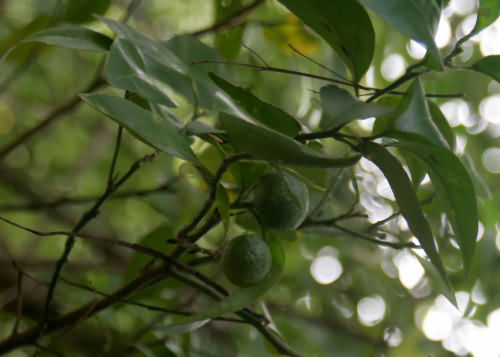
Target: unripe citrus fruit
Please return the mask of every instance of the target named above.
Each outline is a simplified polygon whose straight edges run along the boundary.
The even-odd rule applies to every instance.
[[[307,187],[303,182],[292,176],[281,172],[273,172],[265,175],[261,178],[255,189],[255,203],[254,207],[257,216],[263,225],[279,230],[292,230],[297,228],[304,220],[308,214],[309,204],[309,193]]]
[[[257,284],[264,279],[271,269],[272,261],[271,251],[267,243],[262,239],[255,235],[249,235],[245,234],[237,237],[228,242],[224,249],[222,257],[222,265],[223,271],[228,280],[237,286],[248,287]]]

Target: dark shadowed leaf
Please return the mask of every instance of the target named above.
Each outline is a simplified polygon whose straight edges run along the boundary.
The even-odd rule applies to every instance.
[[[382,1],[378,0],[361,0],[359,1],[403,34],[425,45],[436,63],[441,64],[441,58],[437,47],[434,41],[434,37],[439,23],[441,10],[439,5],[436,1],[422,0],[386,0]]]
[[[289,136],[293,136],[297,135],[301,128],[300,123],[293,117],[279,108],[271,104],[265,102],[261,100],[248,91],[240,87],[235,86],[222,78],[212,73],[211,72],[210,77],[217,85],[220,88],[231,97],[235,105],[243,110],[250,115],[251,118],[261,123],[270,128]],[[229,114],[238,115],[239,111],[229,109],[232,108],[228,105]]]
[[[447,277],[438,252],[431,228],[423,213],[421,206],[411,182],[401,164],[388,150],[381,145],[367,141],[362,144],[361,150],[364,156],[375,164],[382,172],[386,178],[393,192],[402,214],[405,218],[411,231],[419,241],[422,247],[432,263],[436,268],[443,280],[448,281]],[[452,289],[448,282],[449,289]]]
[[[83,27],[71,25],[65,25],[38,32],[26,38],[23,42],[39,42],[60,47],[78,50],[99,51],[103,52],[108,51],[113,41],[105,35]]]
[[[352,166],[359,160],[358,156],[346,158],[331,158],[325,155],[315,151],[307,146],[289,137],[274,130],[260,126],[227,114],[221,112],[220,119],[222,124],[233,144],[239,151],[248,153],[256,159],[260,159],[277,162],[284,164],[309,167],[339,167]]]
[[[150,57],[146,55],[130,41],[125,39],[118,39],[113,42],[110,53],[106,71],[106,76],[109,83],[115,87],[127,90],[136,93],[150,101],[172,107],[176,106],[166,93],[167,86],[160,81],[154,74],[155,70],[158,66]],[[163,77],[167,75],[175,76],[171,82],[176,82],[179,78],[180,74],[166,67],[161,69],[163,69],[169,73],[163,73]]]
[[[144,109],[129,101],[119,97],[99,94],[86,94],[81,96],[83,100],[115,121],[124,126],[144,142],[160,150],[194,163],[198,161],[190,147],[190,143],[189,138],[180,134],[179,129],[168,121],[163,119],[156,118],[151,112]]]
[[[470,176],[459,159],[450,151],[437,145],[433,145],[416,137],[409,135],[396,134],[392,136],[399,140],[394,146],[406,152],[413,154],[421,163],[427,171],[434,187],[441,200],[447,214],[461,250],[466,270],[471,267],[472,259],[474,254],[478,225],[478,220],[477,205],[474,187]]]
[[[448,148],[453,152],[455,148],[456,141],[455,139],[455,135],[448,121],[437,104],[431,101],[427,101],[428,106],[431,116],[432,120],[445,140],[448,145]]]
[[[62,20],[63,22],[76,23],[83,23],[92,21],[96,19],[94,15],[103,15],[109,8],[111,4],[111,0],[100,0],[96,1],[80,0],[68,0],[66,6],[64,10],[64,14]]]
[[[215,47],[222,56],[228,59],[232,59],[237,56],[240,50],[245,28],[245,23],[232,27],[222,31],[218,31],[215,36]],[[230,18],[241,9],[244,4],[244,0],[233,0],[229,2],[218,0],[213,0],[215,9],[215,23],[219,23]]]
[[[374,30],[369,17],[365,9],[356,1],[335,1],[313,0],[306,1],[302,0],[278,0],[284,5],[307,25],[320,35],[336,52],[350,70],[355,81],[359,81],[369,67],[373,57],[375,40]]]
[[[323,111],[323,115],[320,124],[322,128],[329,129],[337,127],[356,119],[362,119],[390,114],[395,111],[391,107],[387,107],[381,104],[375,103],[366,103],[355,98],[348,92],[334,85],[330,85],[321,88],[320,93],[321,103]]]

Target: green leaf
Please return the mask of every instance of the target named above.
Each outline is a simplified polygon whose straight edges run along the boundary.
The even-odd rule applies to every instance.
[[[447,147],[453,152],[456,144],[455,135],[448,121],[437,104],[429,100],[428,99],[427,103],[431,116],[433,122],[438,129],[447,144]]]
[[[177,105],[167,96],[165,85],[158,79],[151,74],[154,70],[157,63],[153,63],[150,57],[145,54],[131,42],[125,39],[118,39],[114,41],[110,51],[109,58],[106,70],[106,76],[109,83],[115,87],[127,90],[136,93],[150,101],[172,107]],[[178,76],[177,72],[171,70],[168,68],[161,68],[172,73],[169,75]]]
[[[198,99],[198,105],[203,108],[216,109],[219,101],[216,96],[217,91],[217,87],[209,77],[209,73],[215,73],[219,75],[228,75],[224,70],[222,65],[215,63],[204,63],[207,61],[220,61],[220,58],[215,49],[206,45],[194,36],[188,35],[182,35],[174,37],[164,44],[164,47],[173,53],[175,53],[186,66],[186,74],[193,80]]]
[[[500,1],[496,0],[480,0],[479,3],[478,15],[475,26],[471,32],[471,35],[475,35],[494,22],[499,17],[500,11]]]
[[[274,130],[260,126],[227,114],[221,112],[220,117],[222,125],[231,139],[233,145],[241,152],[246,152],[256,159],[271,161],[284,164],[308,167],[339,167],[352,166],[359,160],[359,156],[355,156],[346,158],[331,158],[321,153],[317,152],[305,145],[289,137]]]
[[[147,64],[148,71],[147,76],[156,82],[164,84],[183,96],[192,103],[196,101],[194,95],[192,80],[189,75],[189,66],[162,42],[153,40],[125,24],[103,17],[97,17],[102,21],[120,38],[128,40],[133,44],[140,55]]]
[[[220,184],[216,187],[216,206],[221,217],[223,223],[224,229],[224,236],[226,236],[229,229],[230,217],[230,203],[228,194],[225,188]]]
[[[426,254],[441,276],[447,283],[450,289],[451,288],[439,255],[430,225],[424,215],[420,204],[411,182],[401,164],[387,149],[380,145],[369,141],[362,142],[361,151],[364,156],[375,164],[380,169],[387,180],[393,192],[402,214],[406,220],[411,231],[419,241]]]
[[[293,136],[297,135],[301,128],[300,123],[293,117],[284,111],[277,107],[261,100],[243,88],[232,85],[231,83],[210,72],[210,78],[225,92],[234,100],[234,104],[249,114],[251,118],[261,123],[270,128],[289,136]],[[244,118],[244,114],[237,110],[231,110],[228,104],[228,114],[236,115]]]
[[[175,237],[175,232],[172,226],[168,224],[166,224],[157,228],[148,234],[138,241],[140,245],[155,249],[161,251],[165,251],[167,247],[165,242],[169,239]],[[130,280],[137,276],[137,275],[151,259],[151,255],[148,255],[140,252],[136,252],[129,261],[126,269],[125,276],[126,280]]]
[[[195,163],[199,162],[190,147],[190,143],[189,138],[180,134],[179,129],[166,120],[161,119],[154,117],[152,113],[125,99],[113,96],[98,94],[85,94],[81,96],[84,101],[129,130],[144,142],[159,150],[169,153],[180,158]]]
[[[5,57],[5,55],[11,52],[13,48],[17,48],[18,43],[19,43],[26,38],[32,34],[42,30],[46,28],[50,24],[51,16],[41,15],[35,18],[30,22],[22,27],[18,28],[9,35],[3,38],[0,44],[0,56]],[[27,57],[32,49],[24,48],[17,51],[15,55],[10,56],[9,59],[14,62],[20,62]]]
[[[399,105],[396,111],[397,115],[392,119],[383,118],[385,130],[393,130],[399,132],[416,134],[435,144],[448,148],[448,143],[444,138],[434,120],[440,120],[443,118],[433,118],[428,105],[420,80],[416,80],[409,89],[409,95],[405,96]],[[376,125],[378,132],[381,128],[381,125]],[[444,127],[445,123],[439,123],[439,125]]]
[[[434,1],[422,0],[358,0],[364,5],[403,34],[425,45],[430,54],[442,69],[442,62],[439,51],[434,41],[434,37],[436,33],[440,18],[440,7],[438,3]]]
[[[26,38],[23,42],[39,42],[69,49],[95,51],[104,52],[108,51],[113,41],[108,37],[102,34],[83,27],[71,25],[64,25],[38,32]]]
[[[207,61],[220,60],[215,50],[204,44],[194,36],[187,35],[177,36],[166,42],[156,41],[138,32],[129,26],[104,17],[97,17],[102,21],[119,37],[129,40],[140,52],[143,56],[147,56],[151,76],[183,96],[193,104],[205,108],[212,109],[216,107],[216,96],[217,88],[208,76],[209,72],[221,73],[223,66],[216,64],[197,64],[201,61]]]
[[[478,217],[476,197],[473,183],[467,171],[461,162],[453,153],[446,149],[426,142],[417,137],[396,134],[392,136],[398,139],[394,146],[406,152],[413,154],[421,163],[427,171],[434,187],[442,202],[460,247],[462,254],[466,271],[470,269],[474,253],[478,226]]]
[[[76,23],[83,23],[90,22],[96,19],[94,15],[101,15],[105,13],[109,8],[111,4],[111,0],[100,0],[96,1],[80,0],[68,0],[65,9],[62,19],[63,22]]]
[[[443,279],[443,276],[439,272],[434,265],[433,265],[427,260],[421,257],[417,254],[411,250],[411,253],[415,256],[422,266],[427,274],[437,286],[436,287],[445,297],[457,307],[458,306],[454,290],[449,283],[448,279]]]
[[[480,59],[471,65],[471,69],[482,73],[490,77],[496,81],[500,83],[500,55],[490,55],[492,56],[487,56]]]
[[[147,357],[176,357],[176,354],[175,354],[168,348],[163,343],[159,346],[147,346],[143,344],[139,343],[133,346]]]
[[[210,319],[238,311],[248,306],[253,304],[278,282],[281,277],[284,268],[285,256],[284,250],[280,241],[272,237],[266,238],[272,254],[272,263],[271,270],[260,284],[246,288],[239,288],[230,295],[224,298],[204,312],[180,320],[171,325],[164,327],[158,329],[163,332],[167,331],[172,334],[182,332],[184,326],[192,326],[196,323],[203,325]]]
[[[373,26],[366,11],[357,1],[333,0],[329,1],[319,0],[278,0],[284,5],[307,25],[321,36],[336,52],[350,70],[353,76],[355,83],[359,81],[370,66],[374,52],[375,38]]]
[[[239,24],[241,25],[229,28],[223,31],[218,31],[215,35],[215,46],[221,55],[228,59],[232,59],[238,55],[240,51],[242,39],[244,34],[245,24]],[[243,0],[233,0],[229,2],[218,0],[213,0],[215,9],[215,23],[218,23],[232,17],[241,9],[244,4]]]
[[[359,119],[363,119],[391,114],[394,110],[392,108],[376,103],[366,103],[355,98],[348,92],[334,85],[328,85],[330,86],[325,86],[320,89],[320,95],[323,114],[320,125],[324,129],[328,129],[335,128],[348,123],[353,120]]]

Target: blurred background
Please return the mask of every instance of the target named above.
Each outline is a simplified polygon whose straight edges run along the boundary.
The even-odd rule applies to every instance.
[[[257,309],[271,319],[273,328],[294,348],[307,356],[457,356],[500,357],[500,238],[498,218],[500,214],[500,84],[479,73],[459,69],[485,55],[500,55],[500,20],[463,44],[464,51],[455,58],[456,70],[422,76],[427,93],[462,93],[463,98],[434,98],[456,135],[456,151],[474,178],[480,206],[480,223],[473,285],[464,283],[459,273],[462,267],[458,248],[442,221],[438,204],[426,205],[426,212],[442,238],[440,254],[457,287],[458,310],[436,291],[416,256],[408,250],[376,246],[335,231],[331,232],[300,232],[287,243],[285,276]],[[112,92],[100,78],[104,55],[23,43],[0,64],[0,215],[39,231],[71,230],[83,212],[101,195],[106,186],[108,169],[116,137],[116,124],[78,100],[78,94],[95,90]],[[122,20],[130,12],[129,25],[155,39],[166,40],[178,34],[194,34],[229,61],[266,65],[326,76],[332,74],[310,58],[345,76],[346,69],[328,46],[275,0],[267,0],[247,13],[241,21],[216,30],[211,26],[253,2],[242,0],[125,1],[119,0],[81,1],[75,0],[0,0],[0,55],[36,31],[65,23],[79,24],[111,36],[111,31],[91,14]],[[141,243],[156,227],[169,225],[162,233],[167,239],[196,213],[208,191],[200,180],[185,170],[179,160],[162,154],[153,164],[147,165],[101,208],[100,215],[85,228],[85,233]],[[38,317],[48,281],[65,244],[61,237],[38,237],[0,222],[0,337],[7,337],[16,321],[16,271],[12,266],[12,258],[39,281],[25,281],[25,327]],[[172,318],[141,309],[123,303],[77,325],[61,346],[73,356],[110,353],[154,322],[167,324]],[[325,82],[305,77],[286,75],[227,65],[231,81],[287,111],[313,129],[318,127],[321,110],[317,92]],[[189,334],[166,336],[159,332],[150,337],[166,344],[174,356],[272,356],[277,354],[252,327],[217,322]],[[137,256],[118,247],[77,242],[63,275],[101,291],[112,292],[137,272]],[[356,176],[361,191],[359,209],[368,216],[361,224],[376,223],[397,211],[390,188],[378,170],[364,158],[352,173],[332,170],[328,175],[339,178],[329,213],[342,214],[351,204],[354,196],[351,177]],[[406,67],[423,58],[426,48],[400,34],[379,19],[371,15],[376,32],[376,55],[362,83],[380,89],[404,74]],[[449,0],[444,7],[435,42],[444,53],[473,28],[477,14],[478,0]],[[197,294],[178,282],[167,282],[134,298],[164,306],[197,308]],[[95,292],[61,284],[56,296],[60,313],[69,311],[95,298]],[[116,171],[123,174],[134,161],[152,150],[127,133],[124,137]],[[386,239],[412,240],[404,219],[395,219],[382,227]],[[350,124],[349,129],[359,135],[369,135],[375,120],[369,119]],[[215,250],[223,228],[214,230],[201,244]],[[174,112],[181,120],[188,120],[192,110],[186,102]],[[199,154],[207,148],[197,140],[192,147]],[[27,356],[31,354],[19,350],[8,356]],[[129,355],[146,355],[135,348]],[[431,190],[426,178],[422,189]],[[214,277],[221,272],[206,268]]]

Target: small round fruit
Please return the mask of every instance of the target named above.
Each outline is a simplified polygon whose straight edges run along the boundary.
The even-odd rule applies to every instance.
[[[258,236],[245,234],[232,239],[227,244],[224,249],[222,257],[222,265],[223,271],[228,280],[234,284],[241,287],[248,287],[257,284],[264,279],[271,269],[272,261],[271,251],[267,243]]]
[[[260,180],[255,189],[255,211],[257,216],[262,224],[271,228],[279,230],[292,230],[297,228],[305,219],[308,213],[309,205],[309,193],[307,187],[304,183],[293,176],[280,172],[273,172],[264,175]]]

